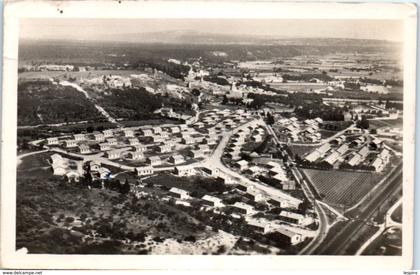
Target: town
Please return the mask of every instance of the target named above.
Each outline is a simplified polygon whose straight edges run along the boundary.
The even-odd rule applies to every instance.
[[[146,58],[137,52],[110,47],[104,57],[108,62],[50,61],[44,45],[29,45],[21,50],[24,57],[35,47],[42,53],[36,58],[23,60],[19,70],[18,97],[18,217],[23,217],[18,225],[17,247],[27,249],[31,253],[47,253],[51,247],[59,246],[59,251],[78,254],[99,253],[103,250],[118,254],[209,254],[348,255],[401,253],[401,236],[402,154],[403,99],[401,65],[392,48],[361,47],[356,42],[323,54],[305,53],[283,56],[271,46],[260,46],[261,50],[272,49],[269,55],[244,59],[241,48],[217,47],[213,50],[197,45],[195,50],[161,49],[142,46],[145,53],[163,52],[159,59]],[[378,243],[366,243],[384,222],[394,224],[383,233],[379,251]],[[64,46],[57,43],[57,48],[71,56],[72,47],[81,51],[77,45]],[[31,228],[30,221],[37,218],[43,222],[36,228]],[[53,194],[51,199],[43,198],[36,190]],[[59,244],[43,242],[52,236],[58,240]],[[95,49],[86,48],[87,56]]]

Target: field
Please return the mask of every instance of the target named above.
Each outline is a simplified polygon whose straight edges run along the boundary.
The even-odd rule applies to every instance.
[[[386,127],[391,127],[391,128],[395,127],[400,128],[402,129],[403,125],[403,119],[401,118],[397,118],[399,119],[375,120],[369,120],[369,122],[370,128],[374,128],[374,129]]]
[[[402,234],[401,229],[392,227],[387,230],[370,244],[363,253],[362,255],[401,255],[402,238]]]
[[[350,207],[356,203],[372,189],[379,180],[379,176],[373,173],[361,172],[333,171],[309,169],[302,169],[302,171],[305,176],[313,185],[321,197],[323,197],[325,202],[333,206],[344,207]]]
[[[290,145],[288,146],[291,151],[293,155],[299,155],[301,157],[307,153],[312,151],[315,147],[316,146],[312,146],[296,145]]]

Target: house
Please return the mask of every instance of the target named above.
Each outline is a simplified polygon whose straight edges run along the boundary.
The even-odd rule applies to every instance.
[[[151,166],[140,166],[142,167],[138,167],[134,170],[136,170],[138,176],[150,175],[154,173],[154,168]]]
[[[77,141],[75,140],[65,140],[65,147],[68,148],[77,147]]]
[[[234,202],[236,203],[232,205],[232,207],[234,210],[235,211],[246,215],[250,214],[254,212],[254,210],[252,206],[242,202]]]
[[[289,205],[287,201],[280,198],[274,197],[270,199],[269,198],[268,202],[273,205],[281,208],[285,208],[289,207]]]
[[[212,176],[216,176],[219,175],[220,170],[217,168],[212,168],[204,167],[203,166],[202,171]]]
[[[189,176],[195,174],[195,169],[193,167],[187,166],[178,166],[174,168],[174,174],[180,176]]]
[[[55,175],[59,175],[61,176],[66,174],[67,172],[68,164],[68,160],[63,158],[61,155],[57,154],[53,154],[51,157],[51,165],[53,170],[53,174]]]
[[[337,150],[337,152],[341,155],[345,154],[348,150],[349,148],[350,147],[346,144],[344,144],[340,146]]]
[[[87,154],[91,152],[90,147],[88,145],[82,144],[79,146],[79,152],[82,154]]]
[[[305,239],[299,234],[294,232],[283,227],[277,227],[275,231],[279,234],[282,240],[287,243],[292,245],[296,245],[302,242]]]
[[[116,159],[120,158],[120,153],[121,155],[120,151],[113,150],[111,151],[107,151],[105,154],[108,159],[113,160],[111,159]]]
[[[127,137],[134,137],[134,130],[128,129],[124,130],[123,129],[124,136]]]
[[[115,146],[119,143],[118,142],[116,138],[107,138],[106,141],[110,146]]]
[[[360,155],[356,153],[357,154],[354,154],[352,158],[349,160],[348,164],[351,166],[355,166],[359,164],[362,160],[361,156]]]
[[[100,151],[104,151],[109,150],[111,149],[109,144],[107,143],[100,143],[98,144]]]
[[[170,159],[168,161],[173,164],[176,165],[180,164],[185,162],[185,160],[183,156],[178,154],[176,155],[174,155],[168,158]]]
[[[336,161],[337,163],[339,156],[340,158],[340,153],[336,151],[334,152],[333,152],[324,159],[325,162],[331,165],[333,165]]]
[[[276,162],[272,161],[270,161],[265,165],[270,169],[277,167],[280,167],[280,164]]]
[[[128,140],[130,145],[132,146],[139,145],[140,143],[138,139],[136,138],[129,138]]]
[[[73,136],[76,141],[81,141],[85,140],[85,135],[83,134],[74,134]]]
[[[383,162],[387,163],[389,161],[390,155],[390,151],[387,149],[383,149],[378,156],[380,158],[384,161]]]
[[[237,181],[233,178],[229,176],[224,175],[220,175],[215,179],[219,182],[226,184],[235,184],[236,182]]]
[[[95,173],[99,179],[109,179],[111,175],[111,174],[110,170],[104,167],[99,167],[97,171],[95,171]]]
[[[144,158],[144,156],[142,152],[136,151],[134,152],[129,152],[129,158],[133,160],[139,160]]]
[[[214,207],[224,207],[224,204],[223,204],[221,199],[213,196],[207,195],[202,196],[203,204],[205,204]]]
[[[296,188],[296,182],[293,180],[286,180],[281,183],[282,185],[282,190],[295,190]]]
[[[209,146],[209,145],[198,144],[196,147],[198,150],[205,152],[211,152],[211,150]]]
[[[157,146],[156,151],[160,153],[165,153],[170,152],[172,151],[172,147],[171,146],[166,144],[166,145]]]
[[[159,134],[162,133],[162,128],[160,127],[154,127],[153,130],[154,135],[155,134]]]
[[[110,137],[112,137],[114,134],[112,130],[110,129],[109,129],[102,131],[102,132],[105,138]]]
[[[204,157],[204,152],[199,150],[192,150],[188,151],[187,155],[192,158],[197,158]]]
[[[313,162],[320,158],[321,157],[321,153],[319,151],[315,150],[316,151],[313,151],[305,157],[305,161],[306,160],[310,162]]]
[[[283,211],[280,212],[279,216],[282,220],[299,225],[305,226],[313,222],[314,221],[310,218],[300,214],[283,210]]]
[[[45,139],[47,140],[47,145],[55,145],[59,143],[58,138],[56,137],[51,137],[53,138],[49,138]]]
[[[322,154],[325,154],[331,147],[331,145],[327,143],[326,143],[319,148],[316,150]]]
[[[137,146],[133,146],[133,149],[137,152],[145,152],[147,151],[147,147],[143,145],[135,145]]]
[[[188,144],[186,145],[190,144],[193,144],[195,142],[194,138],[193,138],[189,136],[186,136],[182,138],[181,141],[183,144]]]
[[[162,161],[159,156],[150,156],[152,157],[148,157],[146,161],[149,164],[153,166],[157,166],[162,164]]]
[[[100,133],[94,133],[93,136],[94,136],[94,140],[97,141],[104,141],[105,139],[105,138],[104,134]]]
[[[189,199],[190,197],[189,192],[185,190],[179,188],[173,187],[169,190],[169,191],[171,195],[175,197],[183,200],[184,199]]]
[[[256,202],[265,201],[265,197],[260,192],[253,190],[255,189],[251,189],[246,191],[248,192],[244,195],[246,196],[252,200]]]
[[[241,170],[243,170],[247,169],[249,164],[248,161],[244,160],[242,160],[238,161],[235,165],[237,167]]]
[[[71,181],[78,182],[79,182],[80,174],[75,171],[68,171],[70,172],[66,173],[66,176],[68,180],[68,182],[73,182]]]
[[[216,145],[217,143],[216,139],[212,138],[204,138],[203,141],[204,144],[211,145]]]
[[[146,137],[151,136],[153,136],[153,131],[150,129],[142,129],[141,131],[142,135]]]
[[[369,150],[368,146],[365,146],[359,150],[358,153],[362,158],[363,159],[368,155],[369,151]]]
[[[155,135],[148,138],[151,138],[152,142],[155,143],[160,143],[165,141],[165,140],[162,136],[158,135]]]
[[[179,125],[180,130],[183,131],[187,130],[188,128],[189,127],[185,124],[180,124],[182,125]]]
[[[175,126],[173,127],[171,127],[169,128],[169,132],[175,134],[180,132],[180,128]]]
[[[248,227],[252,230],[254,230],[260,233],[265,234],[269,232],[270,231],[270,227],[268,223],[267,225],[267,222],[262,222],[258,220],[252,219],[248,219],[247,222]]]
[[[371,164],[371,165],[376,172],[381,172],[383,170],[384,164],[384,163],[381,158],[377,157]]]
[[[261,167],[257,166],[251,166],[253,167],[249,167],[247,170],[247,172],[251,174],[251,175],[255,175],[263,171]]]

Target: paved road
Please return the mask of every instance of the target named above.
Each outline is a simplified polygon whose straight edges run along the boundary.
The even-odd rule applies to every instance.
[[[346,249],[353,243],[356,236],[361,233],[364,225],[376,214],[377,208],[383,204],[390,196],[401,190],[402,186],[402,169],[399,169],[389,177],[389,179],[382,189],[375,193],[373,197],[364,205],[359,207],[360,213],[351,220],[337,232],[330,239],[326,240],[316,249],[315,254],[322,255],[342,255],[346,253]]]

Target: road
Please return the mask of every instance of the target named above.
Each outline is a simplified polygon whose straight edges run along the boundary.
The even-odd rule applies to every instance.
[[[365,205],[359,207],[360,212],[352,219],[346,223],[344,227],[343,227],[330,238],[326,240],[315,250],[315,254],[320,255],[344,255],[348,247],[354,243],[355,237],[361,234],[362,229],[367,222],[373,218],[378,208],[390,197],[401,191],[402,187],[402,169],[398,169],[396,172],[390,175],[389,179],[382,189],[377,191],[369,201],[367,201]]]
[[[260,182],[256,182],[252,181],[246,177],[228,168],[221,162],[221,158],[229,140],[231,136],[237,132],[241,129],[244,129],[251,125],[264,124],[263,120],[254,120],[240,126],[232,131],[226,132],[223,136],[220,142],[214,151],[213,154],[202,162],[203,167],[218,168],[222,172],[234,178],[240,179],[241,182],[253,187],[261,191],[271,197],[283,199],[295,206],[297,206],[302,202],[296,198],[273,187],[267,185]]]

